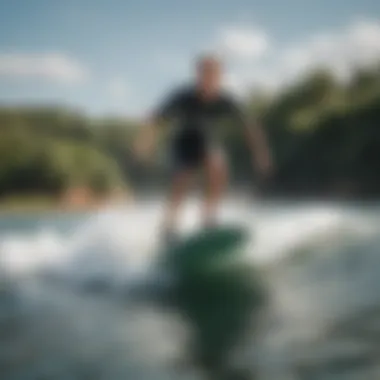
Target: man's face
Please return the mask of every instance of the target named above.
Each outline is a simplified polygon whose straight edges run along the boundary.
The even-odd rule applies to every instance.
[[[200,62],[198,66],[197,77],[199,86],[202,91],[208,94],[211,94],[219,91],[221,84],[222,71],[220,63],[215,59],[211,58],[207,58]]]

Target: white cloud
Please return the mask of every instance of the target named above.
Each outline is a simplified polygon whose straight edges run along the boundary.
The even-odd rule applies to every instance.
[[[224,86],[239,96],[245,96],[251,89],[264,88],[274,92],[318,68],[328,68],[339,79],[347,81],[357,68],[366,68],[380,63],[380,21],[361,20],[347,25],[346,27],[334,30],[326,30],[316,34],[304,35],[300,41],[285,45],[277,44],[274,38],[264,31],[244,26],[228,27],[220,29],[211,39],[211,43],[206,42],[206,47],[202,46],[203,51],[213,51],[222,55],[227,65],[227,73]],[[157,66],[174,79],[183,78],[186,72],[191,72],[191,58],[185,54],[157,52],[155,57]]]
[[[311,36],[299,44],[290,45],[280,50],[271,50],[270,60],[255,60],[253,55],[240,55],[240,61],[230,66],[229,81],[230,88],[236,92],[243,93],[251,86],[262,86],[275,89],[292,82],[313,70],[319,68],[328,68],[338,79],[347,80],[357,68],[366,68],[380,63],[380,22],[368,21],[361,21],[352,24],[341,30],[327,32]],[[250,58],[248,69],[241,65],[242,60]],[[266,50],[262,49],[262,56]]]
[[[78,84],[85,80],[89,74],[87,69],[74,59],[63,54],[57,53],[34,54],[12,53],[0,53],[0,77],[20,79],[40,79],[63,84]]]
[[[379,63],[380,59],[380,23],[370,22],[361,22],[350,25],[342,31],[327,33],[312,38],[301,46],[289,50],[280,58],[289,71],[290,76],[309,71],[318,67],[324,67],[331,70],[336,76],[342,79],[348,78],[356,68],[364,68]]]
[[[238,75],[232,72],[231,73],[227,73],[224,78],[224,83],[223,83],[226,88],[232,91],[237,92],[242,88],[241,79],[241,75]]]
[[[233,28],[228,28],[221,31],[218,37],[217,43],[217,47],[220,52],[230,58],[245,59],[257,59],[262,58],[269,49],[269,39],[266,33],[262,31],[253,29]]]

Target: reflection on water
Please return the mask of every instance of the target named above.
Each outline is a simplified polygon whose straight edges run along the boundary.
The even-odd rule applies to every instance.
[[[0,300],[0,365],[1,379],[163,379],[200,378],[196,368],[189,366],[179,367],[188,352],[191,331],[185,317],[173,309],[133,297],[132,289],[154,281],[155,286],[162,284],[163,278],[153,265],[157,244],[155,232],[159,213],[156,203],[152,202],[143,205],[103,212],[90,218],[66,220],[37,218],[27,226],[13,222],[12,229],[6,228],[6,218],[0,221],[2,277]],[[245,333],[244,343],[235,352],[234,361],[255,369],[259,379],[378,379],[380,374],[380,270],[379,207],[373,204],[369,207],[325,205],[266,204],[253,210],[241,210],[231,201],[223,211],[223,218],[250,218],[252,239],[242,260],[246,268],[259,271],[269,296],[268,304],[262,309],[260,323]],[[185,229],[193,227],[198,210],[191,205],[185,215]],[[213,325],[221,318],[215,317]]]

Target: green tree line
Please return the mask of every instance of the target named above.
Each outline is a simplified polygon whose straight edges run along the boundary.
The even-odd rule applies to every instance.
[[[330,72],[322,70],[313,73],[273,96],[257,93],[250,101],[248,105],[249,110],[256,115],[267,130],[275,154],[277,169],[268,189],[275,192],[293,194],[363,196],[376,196],[380,194],[380,182],[378,178],[380,171],[380,161],[379,157],[380,147],[380,67],[365,71],[357,71],[349,82],[338,81]],[[249,169],[244,163],[247,152],[242,149],[242,138],[236,137],[232,148],[236,166],[246,175]]]
[[[275,155],[276,169],[267,191],[291,194],[323,194],[380,195],[380,182],[377,177],[380,172],[380,68],[370,70],[359,70],[349,82],[339,82],[328,70],[315,72],[273,95],[257,90],[246,104],[248,111],[256,116],[266,129]],[[0,197],[12,194],[41,194],[58,195],[73,186],[86,186],[98,192],[105,192],[126,184],[137,189],[154,189],[165,183],[168,173],[164,165],[149,166],[137,162],[131,152],[131,145],[139,124],[131,120],[91,118],[76,110],[53,107],[1,107],[0,112]],[[226,143],[234,169],[233,181],[237,182],[250,175],[252,170],[244,137],[231,125],[226,132]]]
[[[98,193],[107,192],[116,187],[124,187],[126,179],[122,165],[123,159],[128,145],[130,129],[126,123],[112,120],[91,120],[76,112],[58,108],[13,108],[4,108],[0,110],[0,197],[12,194],[36,194],[59,195],[70,187],[88,187]]]

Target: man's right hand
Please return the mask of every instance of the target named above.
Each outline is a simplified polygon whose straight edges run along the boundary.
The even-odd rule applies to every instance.
[[[144,127],[143,131],[139,134],[133,144],[133,152],[137,159],[144,161],[148,161],[152,157],[153,151],[155,144],[155,135],[154,131],[152,127],[147,127],[149,128]]]
[[[256,168],[256,169],[262,178],[269,179],[274,173],[274,163],[271,155],[268,150],[263,150],[259,153],[255,153],[257,154],[253,157],[253,164]]]

